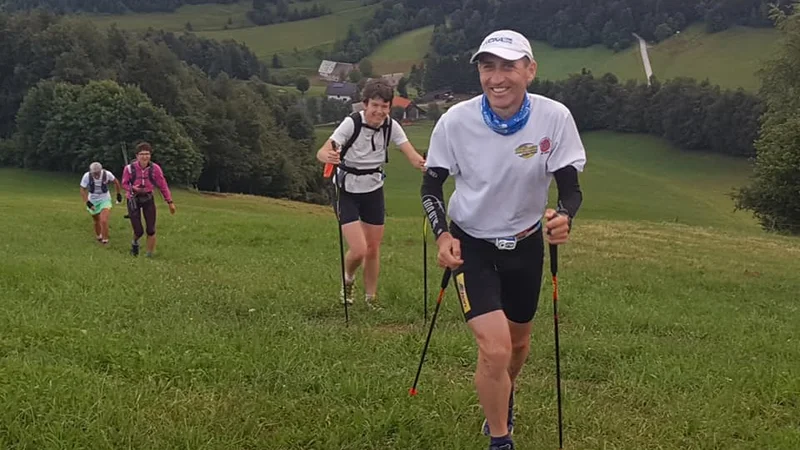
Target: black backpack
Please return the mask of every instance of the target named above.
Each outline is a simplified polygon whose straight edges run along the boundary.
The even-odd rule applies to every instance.
[[[135,161],[130,164],[128,168],[130,175],[130,184],[133,185],[137,175],[137,172],[134,167]],[[149,165],[148,177],[152,185],[156,186],[153,173],[154,171],[152,161]]]
[[[385,162],[389,163],[389,145],[391,141],[392,125],[393,120],[390,115],[379,128],[374,128],[367,124],[363,123],[360,112],[354,112],[348,116],[354,121],[354,131],[352,135],[345,143],[342,148],[340,155],[340,161],[344,161],[345,154],[353,144],[359,135],[362,127],[364,127],[376,131],[383,131],[385,143]],[[373,150],[376,150],[374,145],[373,141]]]
[[[104,170],[102,171],[101,186],[101,192],[105,194],[108,190],[107,172]],[[90,172],[88,176],[89,177],[88,192],[93,194],[95,189],[95,180]]]

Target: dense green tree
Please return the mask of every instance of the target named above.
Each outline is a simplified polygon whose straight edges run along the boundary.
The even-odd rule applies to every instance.
[[[296,88],[302,93],[300,94],[305,94],[305,92],[309,90],[310,86],[310,82],[308,78],[303,76],[297,78],[296,84]]]
[[[800,234],[800,94],[800,77],[800,54],[797,50],[800,46],[800,11],[790,15],[776,14],[775,18],[783,39],[780,50],[775,59],[768,62],[763,69],[761,94],[767,105],[756,145],[755,171],[750,184],[739,189],[734,196],[737,208],[751,211],[765,230]]]
[[[199,176],[202,163],[202,157],[179,123],[161,108],[155,106],[141,90],[133,86],[121,86],[110,79],[81,85],[50,81],[41,81],[28,92],[17,117],[19,132],[16,140],[23,155],[23,166],[28,168],[80,172],[93,161],[105,161],[109,167],[120,167],[125,163],[122,159],[121,144],[131,147],[134,142],[143,138],[154,145],[154,158],[176,183],[189,184]]]

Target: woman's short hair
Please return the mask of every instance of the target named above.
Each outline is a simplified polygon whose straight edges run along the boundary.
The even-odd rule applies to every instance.
[[[140,142],[140,143],[136,145],[136,154],[141,153],[139,152],[145,151],[151,153],[152,153],[152,149],[151,145],[147,142]]]

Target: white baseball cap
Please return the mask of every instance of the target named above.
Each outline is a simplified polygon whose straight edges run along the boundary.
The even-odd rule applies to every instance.
[[[489,53],[510,61],[514,61],[527,56],[532,62],[534,59],[532,49],[529,40],[519,33],[511,30],[498,30],[485,37],[479,49],[471,58],[470,63],[475,63],[481,53]]]

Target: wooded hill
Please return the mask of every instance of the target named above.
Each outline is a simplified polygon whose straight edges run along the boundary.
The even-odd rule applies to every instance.
[[[118,173],[123,164],[122,145],[132,149],[133,143],[142,138],[154,144],[154,160],[162,164],[171,181],[180,185],[194,185],[204,190],[241,192],[313,202],[326,201],[315,157],[313,127],[303,110],[288,98],[276,96],[257,76],[260,68],[245,51],[233,45],[223,46],[194,37],[176,38],[166,33],[136,34],[113,28],[101,33],[90,22],[43,12],[0,16],[0,138],[10,138],[0,144],[0,164],[36,169],[82,172],[92,160],[102,161]]]

